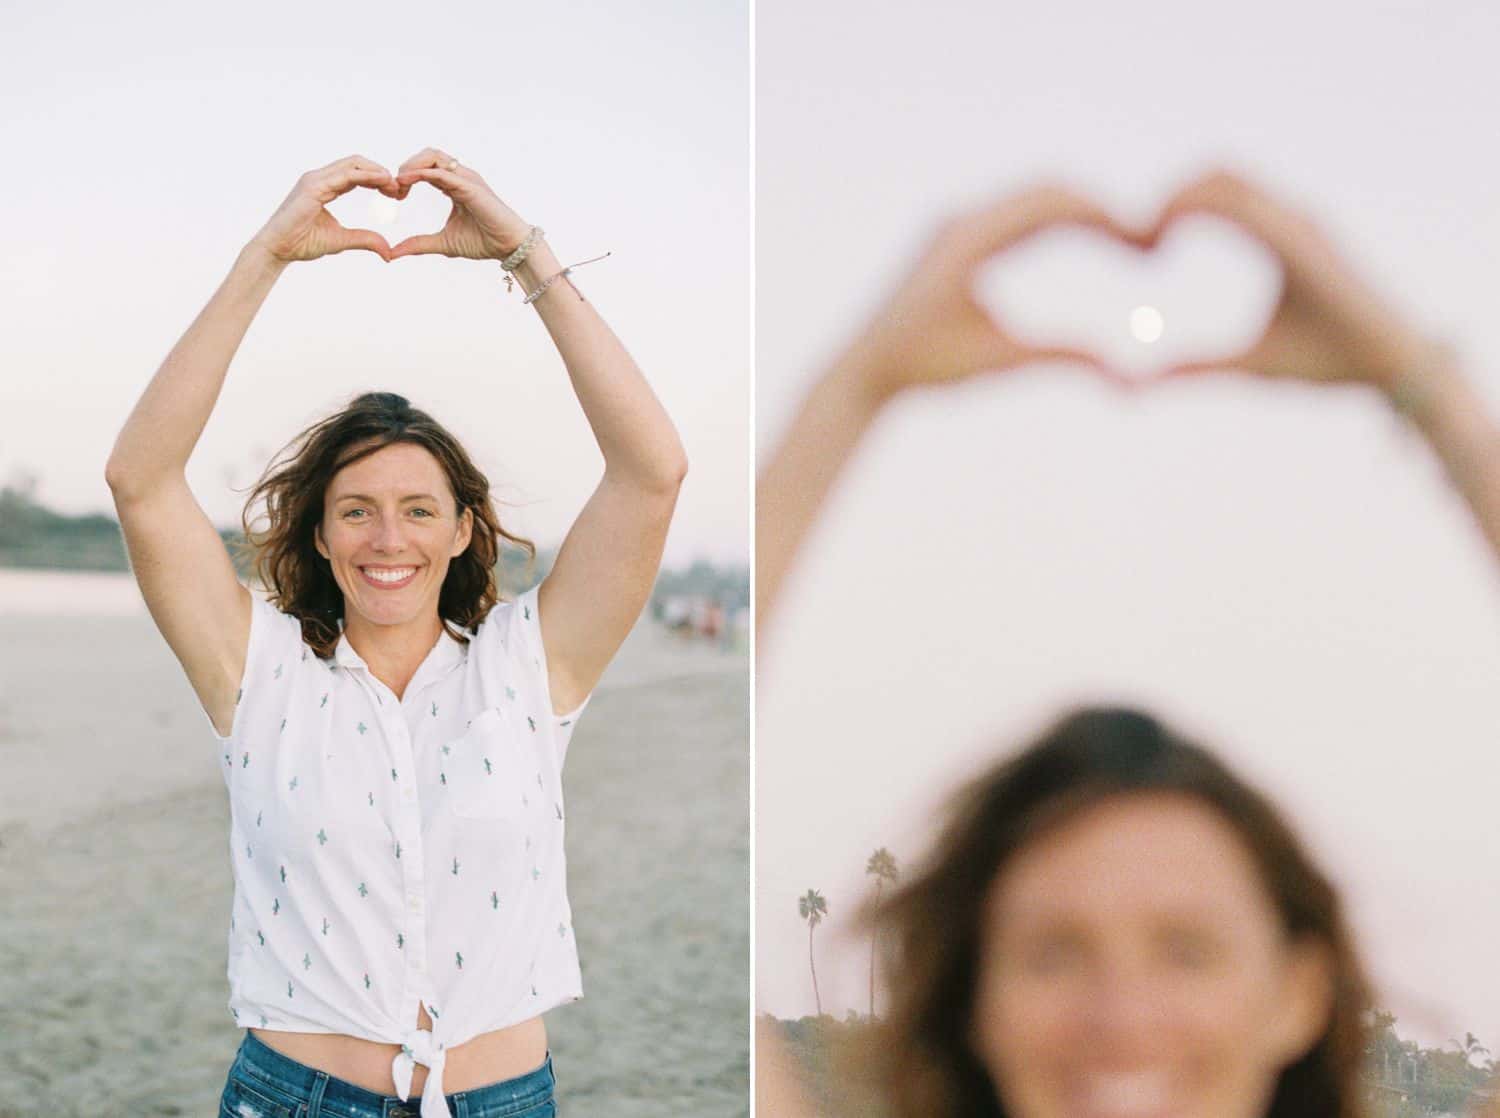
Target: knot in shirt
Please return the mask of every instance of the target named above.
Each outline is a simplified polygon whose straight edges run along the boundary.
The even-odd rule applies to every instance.
[[[392,1073],[399,1097],[405,1102],[409,1099],[411,1083],[415,1064],[420,1063],[429,1068],[421,1099],[420,1112],[421,1118],[452,1118],[444,1098],[443,1078],[446,1056],[444,1043],[435,1041],[432,1031],[413,1028],[404,1035],[402,1049],[393,1059]]]

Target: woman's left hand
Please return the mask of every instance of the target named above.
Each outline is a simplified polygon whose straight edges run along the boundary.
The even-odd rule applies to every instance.
[[[1285,277],[1280,300],[1262,337],[1239,354],[1172,366],[1162,376],[1190,375],[1233,368],[1267,377],[1327,384],[1366,383],[1389,392],[1403,371],[1432,359],[1434,345],[1361,279],[1314,222],[1244,177],[1221,169],[1186,186],[1170,200],[1146,238],[1153,247],[1177,218],[1196,213],[1228,219],[1264,243],[1278,259]]]
[[[531,226],[498,198],[477,172],[461,164],[451,171],[446,168],[453,158],[439,149],[427,148],[402,164],[396,177],[397,199],[404,199],[415,182],[428,182],[452,199],[453,207],[443,228],[438,233],[413,235],[392,247],[389,259],[418,254],[435,254],[473,259],[503,259],[515,251],[528,235]]]

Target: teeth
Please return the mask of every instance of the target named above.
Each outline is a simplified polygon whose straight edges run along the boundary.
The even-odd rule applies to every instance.
[[[365,573],[376,581],[391,582],[397,582],[403,580],[414,572],[415,568],[405,568],[389,571],[380,571],[366,568]]]
[[[1086,1091],[1090,1112],[1122,1118],[1158,1113],[1166,1106],[1168,1091],[1165,1075],[1160,1072],[1140,1072],[1131,1074],[1101,1075],[1092,1077]]]

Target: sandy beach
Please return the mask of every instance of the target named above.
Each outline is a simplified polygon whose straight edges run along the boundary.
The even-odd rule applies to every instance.
[[[133,612],[128,592],[91,592],[88,609],[64,614],[17,580],[0,577],[0,1024],[9,1060],[0,1082],[0,1116],[212,1115],[242,1032],[228,1014],[225,945],[232,886],[227,848],[228,804],[208,726],[178,665],[143,609]],[[739,1115],[748,1113],[748,661],[745,654],[685,643],[643,620],[609,669],[571,743],[564,777],[575,824],[568,832],[569,877],[586,998],[547,1014],[562,1115]]]

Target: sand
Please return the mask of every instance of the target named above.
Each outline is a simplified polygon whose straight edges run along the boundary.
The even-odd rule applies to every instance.
[[[0,1006],[6,1073],[0,1076],[0,1116],[213,1115],[241,1033],[228,1013],[225,947],[232,883],[227,849],[228,803],[207,724],[180,669],[146,615],[8,613],[0,594]],[[570,746],[565,778],[571,809],[567,856],[586,998],[547,1014],[562,1115],[748,1115],[749,958],[748,841],[748,659],[742,654],[683,643],[643,620],[606,674]]]

